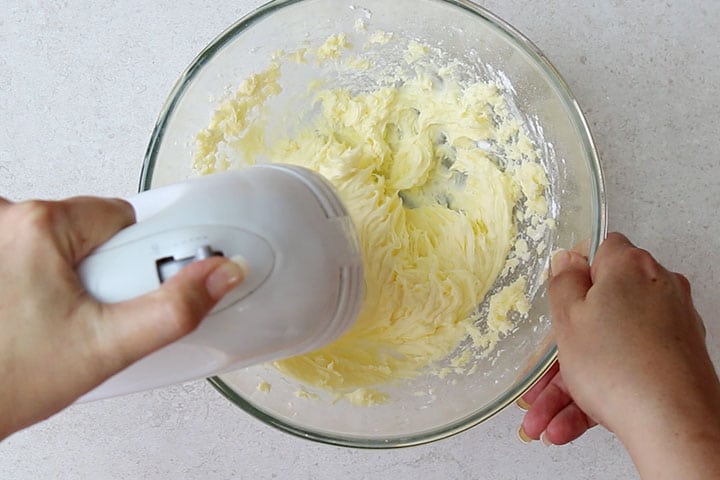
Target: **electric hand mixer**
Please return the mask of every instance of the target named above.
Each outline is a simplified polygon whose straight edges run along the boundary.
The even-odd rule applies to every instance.
[[[101,302],[111,303],[124,301],[152,291],[186,265],[212,255],[241,256],[248,266],[245,281],[225,297],[193,333],[137,362],[82,397],[81,401],[100,399],[209,376],[267,361],[293,356],[316,349],[336,339],[353,324],[363,301],[364,289],[362,258],[356,232],[348,214],[331,185],[322,177],[307,169],[294,166],[274,164],[254,166],[241,171],[211,175],[144,192],[129,200],[136,210],[137,223],[121,231],[91,254],[77,269],[86,290]]]

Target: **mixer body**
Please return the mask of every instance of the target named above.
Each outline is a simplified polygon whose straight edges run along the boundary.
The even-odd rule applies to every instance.
[[[122,302],[152,291],[187,264],[215,255],[243,258],[248,272],[243,283],[227,295],[193,333],[137,362],[111,378],[80,399],[84,401],[114,396],[209,376],[263,362],[292,356],[316,349],[339,337],[353,324],[362,303],[364,292],[362,258],[356,232],[348,214],[331,185],[316,173],[300,167],[275,164],[254,166],[241,171],[220,173],[144,192],[129,200],[135,208],[138,222],[122,231],[99,248],[77,268],[85,289],[98,300],[107,303]]]

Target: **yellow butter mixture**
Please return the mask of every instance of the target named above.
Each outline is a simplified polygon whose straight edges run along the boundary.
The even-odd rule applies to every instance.
[[[511,110],[500,86],[491,82],[459,81],[451,68],[435,68],[430,62],[392,84],[356,91],[343,88],[318,88],[314,94],[316,114],[292,135],[267,143],[262,110],[268,99],[282,91],[280,58],[275,58],[268,69],[247,79],[215,113],[207,129],[198,134],[194,168],[202,174],[250,165],[256,158],[308,167],[322,174],[336,187],[358,230],[364,258],[366,299],[356,325],[338,341],[311,353],[277,362],[277,368],[308,386],[321,388],[365,406],[384,402],[387,396],[376,389],[393,380],[413,377],[452,355],[464,340],[470,338],[477,352],[488,352],[502,336],[511,332],[510,311],[528,312],[524,278],[520,277],[490,298],[488,314],[480,318],[477,309],[503,270],[517,239],[516,221],[521,216],[544,218],[548,208],[545,193],[547,179],[531,140]],[[338,61],[350,44],[344,36],[333,36],[315,52],[320,61]],[[430,48],[413,41],[409,43],[404,60],[415,65]],[[467,349],[450,362],[455,367],[467,364],[473,354]],[[391,41],[387,33],[368,33],[370,41]],[[287,59],[299,57],[295,51]]]

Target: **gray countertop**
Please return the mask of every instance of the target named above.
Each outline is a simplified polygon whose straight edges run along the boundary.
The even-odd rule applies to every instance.
[[[707,324],[714,363],[720,366],[720,294],[720,160],[720,35],[720,2],[709,0],[655,2],[550,0],[539,2],[508,0],[483,2],[485,6],[520,29],[542,49],[565,77],[586,113],[601,153],[606,177],[611,229],[623,231],[672,269],[686,273],[692,281],[696,303]],[[4,0],[0,20],[0,195],[16,200],[34,197],[55,198],[78,194],[127,196],[135,191],[143,156],[155,118],[179,73],[214,36],[261,1],[119,1],[76,2]],[[290,437],[254,420],[222,398],[205,381],[73,407],[0,443],[0,476],[4,479],[164,479],[289,478],[336,479],[392,478],[397,479],[524,479],[633,478],[634,470],[619,441],[599,427],[565,447],[545,447],[538,442],[523,446],[515,436],[522,412],[512,407],[482,425],[447,440],[420,447],[390,451],[363,451],[325,446]]]

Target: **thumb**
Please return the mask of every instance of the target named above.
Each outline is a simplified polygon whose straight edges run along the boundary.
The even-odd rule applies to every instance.
[[[242,282],[245,277],[245,267],[233,261],[220,257],[215,257],[188,265],[167,281],[157,290],[136,299],[116,304],[103,305],[98,334],[101,351],[110,364],[111,374],[124,368],[143,357],[193,331],[223,296]]]
[[[579,253],[572,251],[561,251],[555,254],[551,262],[551,270],[548,290],[549,291],[553,323],[553,327],[561,326],[569,321],[569,312],[573,305],[585,299],[586,294],[592,285],[589,262]]]

